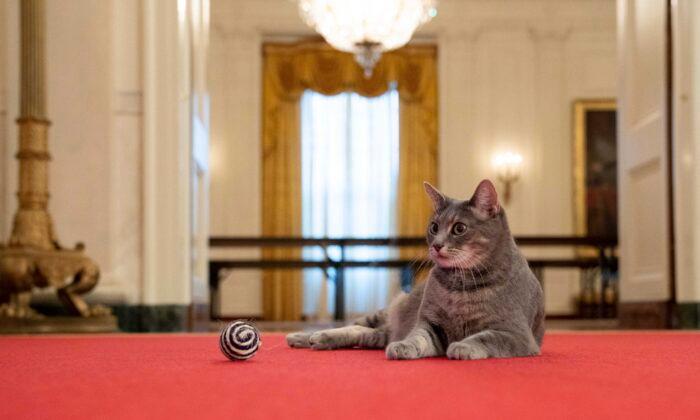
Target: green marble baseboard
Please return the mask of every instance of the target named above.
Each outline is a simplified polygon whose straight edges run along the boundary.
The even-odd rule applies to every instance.
[[[188,331],[190,326],[190,306],[170,304],[166,305],[138,305],[116,304],[107,304],[112,310],[118,321],[119,330],[123,332],[175,332]],[[32,307],[40,313],[50,317],[66,317],[68,315],[63,306],[57,302],[43,302],[36,304],[32,304]]]
[[[678,327],[682,329],[700,329],[700,303],[696,302],[689,303],[678,303],[677,305]]]
[[[127,332],[176,332],[187,331],[189,328],[189,305],[120,305],[112,306],[114,315],[117,316],[120,330]]]

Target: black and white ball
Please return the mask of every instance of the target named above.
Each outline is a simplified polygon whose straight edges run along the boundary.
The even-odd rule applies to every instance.
[[[220,338],[220,348],[223,354],[232,361],[242,360],[246,360],[252,357],[257,351],[261,344],[260,336],[258,331],[254,326],[243,321],[235,321],[230,323],[222,330]]]

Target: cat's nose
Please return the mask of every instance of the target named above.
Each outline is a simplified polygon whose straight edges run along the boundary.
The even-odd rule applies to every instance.
[[[443,247],[443,245],[441,244],[433,244],[432,246],[434,250],[438,253],[440,252]]]

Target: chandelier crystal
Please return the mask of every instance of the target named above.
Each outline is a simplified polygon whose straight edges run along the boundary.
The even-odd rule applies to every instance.
[[[356,60],[364,70],[366,77],[370,77],[373,69],[383,52],[394,50],[408,43],[416,29],[437,15],[436,0],[299,0],[299,11],[306,24],[316,30],[330,45],[339,50],[355,54]]]

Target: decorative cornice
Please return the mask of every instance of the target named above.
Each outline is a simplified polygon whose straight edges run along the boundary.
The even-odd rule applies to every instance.
[[[585,28],[601,29],[610,28],[614,30],[616,24],[614,2],[607,0],[596,2],[583,2],[575,0],[540,0],[527,2],[518,0],[503,1],[465,0],[440,0],[437,18],[418,30],[417,36],[439,36],[445,31],[458,31],[463,28],[473,26],[487,27],[508,25],[506,27],[530,25],[534,22],[546,23],[555,19],[559,22],[565,23],[578,30]],[[212,6],[212,27],[219,31],[228,35],[237,31],[252,31],[266,36],[281,35],[297,36],[313,33],[302,21],[297,12],[293,1],[286,0],[227,0]]]

